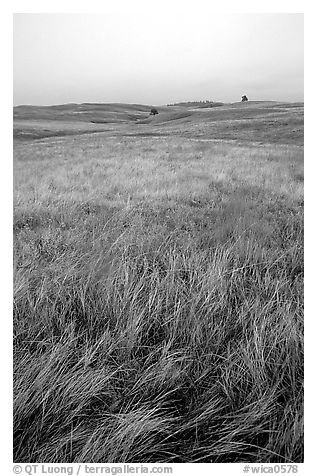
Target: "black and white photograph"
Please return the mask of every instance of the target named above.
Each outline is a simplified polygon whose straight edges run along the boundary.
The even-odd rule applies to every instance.
[[[304,13],[222,13],[200,2],[123,2],[110,2],[103,12],[13,13],[13,453],[14,473],[42,474],[40,464],[49,464],[54,473],[84,474],[84,463],[96,468],[137,468],[142,472],[171,474],[178,463],[209,463],[209,474],[222,474],[214,469],[217,463],[240,463],[240,474],[263,472],[300,473],[299,467],[304,461],[304,311]],[[75,463],[81,472],[71,472]]]

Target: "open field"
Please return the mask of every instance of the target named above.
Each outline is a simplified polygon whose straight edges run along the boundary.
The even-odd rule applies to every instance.
[[[158,116],[148,117],[149,106],[127,105],[67,105],[57,108],[15,108],[14,115],[14,389],[14,460],[22,462],[303,462],[303,104],[249,102],[195,110],[181,106],[159,108]]]

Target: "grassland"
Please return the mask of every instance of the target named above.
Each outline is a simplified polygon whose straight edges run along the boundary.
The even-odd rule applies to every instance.
[[[182,107],[161,108],[159,116],[148,118],[148,109],[137,106],[66,106],[46,110],[43,118],[38,108],[15,109],[14,192],[14,459],[23,462],[302,462],[303,454],[303,104],[271,103],[232,104],[200,111]],[[94,108],[100,123],[95,124]]]

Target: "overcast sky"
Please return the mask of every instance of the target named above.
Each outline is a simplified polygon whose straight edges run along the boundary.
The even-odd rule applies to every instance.
[[[75,102],[125,102],[157,105],[189,100],[239,101],[244,93],[252,100],[303,101],[303,47],[304,35],[302,14],[270,14],[212,15],[212,8],[206,12],[198,9],[193,1],[191,8],[172,8],[160,9],[158,1],[155,10],[151,1],[149,8],[136,9],[130,8],[123,12],[113,9],[106,14],[14,14],[14,105],[23,104],[47,105]]]

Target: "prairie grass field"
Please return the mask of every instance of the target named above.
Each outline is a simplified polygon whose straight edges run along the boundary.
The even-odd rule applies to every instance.
[[[250,102],[203,109],[175,106],[159,108],[159,115],[150,118],[146,105],[72,105],[52,108],[18,107],[14,111],[14,458],[16,462],[129,462],[300,463],[303,457],[303,103]]]

